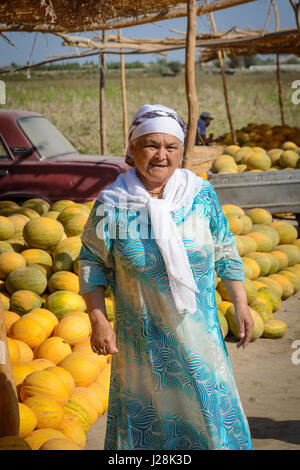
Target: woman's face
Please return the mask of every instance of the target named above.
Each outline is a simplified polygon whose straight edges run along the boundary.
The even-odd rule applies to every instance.
[[[140,174],[144,177],[145,181],[151,184],[159,183],[163,184],[174,172],[179,166],[182,156],[183,148],[180,140],[176,137],[168,134],[158,133],[152,133],[141,136],[130,144],[130,152],[133,158],[135,166]]]

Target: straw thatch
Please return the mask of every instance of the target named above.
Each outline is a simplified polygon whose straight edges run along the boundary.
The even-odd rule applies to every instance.
[[[120,28],[156,21],[187,16],[187,0],[91,0],[0,0],[0,31],[5,31],[74,32]],[[198,2],[197,14],[204,14],[210,11],[214,11],[242,4],[257,1],[255,0],[215,0],[209,5],[203,5],[203,2]]]
[[[249,34],[248,36],[223,40],[212,40],[210,44],[201,44],[206,49],[201,52],[200,61],[203,62],[207,62],[217,58],[218,56],[218,50],[222,50],[224,54],[228,57],[249,56],[259,54],[293,54],[300,57],[300,34],[298,30],[294,29],[292,30],[284,30],[262,34],[263,33]]]

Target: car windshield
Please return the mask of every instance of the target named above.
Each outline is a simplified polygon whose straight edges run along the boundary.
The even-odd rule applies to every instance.
[[[48,159],[57,156],[70,153],[78,153],[68,140],[65,138],[55,126],[45,118],[40,116],[32,117],[27,117],[19,118],[18,122],[21,128],[36,149],[42,159]]]

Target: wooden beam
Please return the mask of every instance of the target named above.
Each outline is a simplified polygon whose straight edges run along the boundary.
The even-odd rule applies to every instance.
[[[127,107],[126,86],[126,76],[125,63],[125,59],[123,54],[120,55],[121,71],[121,80],[122,100],[123,122],[123,133],[124,143],[123,154],[125,157],[127,148],[128,140],[128,120]],[[121,31],[119,28],[118,33],[118,37],[120,41],[121,38]]]
[[[181,6],[177,6],[165,11],[147,15],[140,17],[135,17],[119,21],[113,20],[108,21],[105,23],[97,23],[93,22],[90,26],[86,25],[84,29],[86,31],[108,30],[134,26],[187,16],[187,9]],[[84,28],[80,25],[75,27],[59,26],[52,24],[26,24],[6,25],[4,24],[0,26],[0,31],[13,31],[34,32],[36,31],[44,33],[67,32],[81,32]],[[218,0],[209,5],[202,5],[197,8],[197,15],[199,16],[204,15],[210,12],[217,11],[252,2],[257,0]]]
[[[284,112],[282,96],[281,80],[280,75],[280,69],[279,54],[276,54],[276,74],[278,89],[278,96],[279,104],[281,119],[282,126],[284,126],[285,125]]]
[[[225,102],[226,110],[231,132],[232,140],[236,146],[237,142],[236,134],[230,109],[229,99],[228,94],[226,77],[223,57],[223,53],[220,49],[217,52],[220,66],[223,86],[223,90]],[[210,12],[209,15],[212,28],[215,34],[217,30],[213,14],[214,13]],[[210,0],[206,0],[206,4],[208,5]]]
[[[195,143],[197,129],[198,107],[198,103],[195,80],[195,54],[196,32],[197,11],[196,0],[188,0],[187,32],[186,40],[185,61],[185,81],[188,110],[188,125],[183,158],[182,167],[185,168],[190,169],[192,165],[191,159],[192,157],[192,153]]]
[[[106,128],[105,107],[105,79],[106,65],[105,54],[103,53],[99,55],[100,74],[99,91],[99,109],[100,131],[100,142],[101,154],[106,156],[107,150]],[[105,42],[105,36],[107,32],[103,31],[103,42]]]

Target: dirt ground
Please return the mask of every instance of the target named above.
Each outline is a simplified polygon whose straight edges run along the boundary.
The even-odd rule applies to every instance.
[[[285,336],[280,339],[272,339],[260,338],[256,341],[249,344],[246,349],[237,349],[235,341],[225,340],[241,400],[249,423],[254,450],[300,450],[300,291],[293,296],[283,302],[281,308],[275,314],[275,318],[285,321],[289,327]],[[92,426],[87,435],[87,444],[85,450],[103,450],[106,424],[106,413]]]

